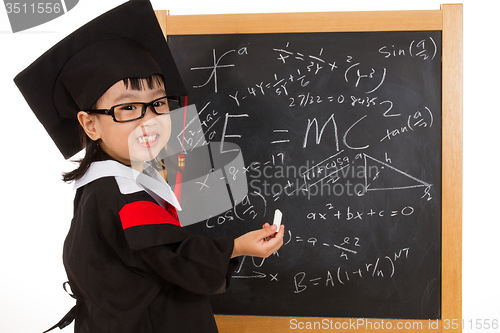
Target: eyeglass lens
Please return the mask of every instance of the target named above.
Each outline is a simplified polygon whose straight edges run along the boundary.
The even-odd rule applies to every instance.
[[[179,108],[179,103],[177,99],[173,99],[165,97],[156,100],[150,103],[128,103],[120,105],[114,107],[114,116],[117,121],[128,121],[138,119],[142,117],[145,108],[149,105],[154,108],[154,111],[158,114],[165,114],[172,110]]]

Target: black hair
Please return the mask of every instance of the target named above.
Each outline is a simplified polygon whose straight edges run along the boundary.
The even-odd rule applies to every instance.
[[[98,141],[94,141],[89,138],[83,130],[80,126],[82,144],[85,148],[85,156],[81,159],[75,162],[79,162],[79,166],[74,170],[63,174],[63,182],[71,182],[79,179],[84,176],[93,162],[108,160],[112,160],[113,158],[103,151]],[[148,78],[126,78],[122,80],[127,90],[128,89],[137,90],[145,90],[147,86],[150,90],[164,83],[162,75],[153,75]],[[91,109],[96,109],[99,99],[92,107]]]
[[[148,88],[151,89],[160,86],[164,84],[164,80],[162,76],[158,74],[154,75],[150,77],[141,79],[142,78],[127,78],[123,79],[123,82],[127,90],[129,88],[129,85],[132,90],[145,90],[145,86],[143,85],[147,84]]]
[[[90,166],[93,162],[108,160],[112,159],[109,155],[104,152],[100,146],[98,141],[92,141],[84,132],[82,128],[81,130],[85,147],[85,155],[82,159],[78,160],[79,166],[74,170],[63,174],[63,182],[69,182],[74,181],[82,177],[88,170]]]

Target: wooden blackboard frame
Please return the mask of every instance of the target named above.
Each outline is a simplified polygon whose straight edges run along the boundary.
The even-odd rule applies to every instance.
[[[396,329],[398,324],[414,328],[407,331],[436,332],[452,330],[460,333],[462,329],[462,207],[463,177],[463,6],[459,4],[443,4],[439,10],[359,12],[290,13],[268,14],[183,15],[169,15],[165,9],[156,11],[157,17],[165,36],[174,35],[260,33],[327,32],[402,31],[418,31],[433,30],[442,31],[442,287],[441,320],[436,321],[410,320],[386,320],[374,319],[370,325],[356,325],[362,322],[355,318],[294,318],[304,323],[325,320],[332,321],[345,332],[378,332],[384,328]],[[294,331],[291,326],[292,317],[218,316],[216,318],[220,332],[287,332]],[[308,329],[307,332],[324,331],[324,328]]]

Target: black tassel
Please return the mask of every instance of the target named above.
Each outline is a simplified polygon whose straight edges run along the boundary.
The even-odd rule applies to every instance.
[[[62,329],[72,323],[75,318],[76,306],[74,306],[58,323],[49,329],[43,332],[44,333],[46,333],[58,327],[60,329]]]

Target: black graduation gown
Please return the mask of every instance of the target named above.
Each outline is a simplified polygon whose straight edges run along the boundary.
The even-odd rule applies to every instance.
[[[229,285],[230,277],[239,262],[231,258],[234,242],[234,237],[213,239],[203,236],[189,234],[178,222],[175,208],[169,205],[164,209],[145,191],[128,194],[121,193],[114,177],[104,177],[93,181],[77,190],[74,205],[74,215],[68,235],[65,241],[63,257],[71,288],[77,299],[75,311],[75,332],[109,333],[192,332],[218,332],[207,295],[224,291]]]

